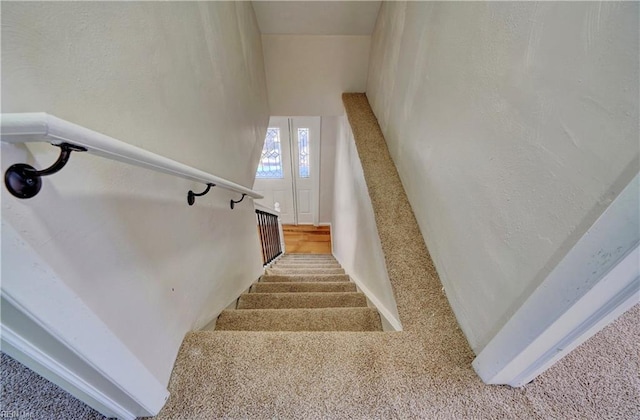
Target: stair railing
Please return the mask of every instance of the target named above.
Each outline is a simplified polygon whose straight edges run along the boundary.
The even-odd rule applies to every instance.
[[[231,210],[247,196],[254,199],[260,199],[264,197],[252,190],[241,185],[145,150],[45,113],[11,113],[1,115],[0,128],[2,142],[11,143],[46,142],[61,148],[60,158],[50,167],[39,171],[27,164],[17,163],[8,168],[5,174],[5,185],[11,194],[22,199],[27,199],[36,195],[40,190],[42,183],[41,177],[51,175],[61,170],[68,161],[72,152],[84,152],[202,183],[208,188],[202,193],[187,192],[187,204],[192,205],[196,197],[206,194],[212,186],[236,192],[242,195],[239,201],[230,200]]]
[[[263,265],[266,266],[283,254],[282,233],[282,228],[278,212],[256,203],[255,207],[258,229],[261,245],[263,261]]]

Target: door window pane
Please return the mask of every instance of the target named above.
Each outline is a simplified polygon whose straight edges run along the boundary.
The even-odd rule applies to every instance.
[[[309,155],[309,128],[298,128],[298,140],[299,162],[299,174],[300,178],[307,178],[310,176]]]
[[[282,162],[281,155],[280,129],[276,127],[274,128],[268,128],[261,156],[256,175],[256,178],[268,179],[269,178],[283,178]]]

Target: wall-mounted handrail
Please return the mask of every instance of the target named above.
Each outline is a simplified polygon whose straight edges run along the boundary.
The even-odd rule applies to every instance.
[[[11,113],[0,115],[0,134],[3,142],[12,143],[45,142],[55,145],[67,144],[83,148],[89,153],[141,167],[202,183],[206,185],[213,184],[220,188],[240,193],[255,199],[261,199],[263,196],[248,188],[230,181],[129,144],[45,113]]]

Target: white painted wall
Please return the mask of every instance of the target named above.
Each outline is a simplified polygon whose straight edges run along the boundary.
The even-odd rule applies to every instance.
[[[322,35],[370,35],[374,28],[381,1],[254,1],[253,4],[261,34],[289,34]]]
[[[473,362],[473,367],[485,383],[521,386],[526,384],[625,312],[640,302],[640,173],[623,190],[517,311],[487,345]]]
[[[171,3],[14,3],[2,5],[2,112],[43,111],[247,186],[251,186],[269,118],[261,41],[251,4],[239,2]],[[161,383],[166,384],[185,332],[205,325],[258,276],[262,266],[251,200],[229,210],[229,199],[240,197],[215,189],[190,208],[185,201],[188,189],[203,189],[192,182],[88,155],[74,154],[64,171],[44,179],[41,194],[30,200],[17,200],[2,189],[2,218],[104,322]],[[58,149],[44,144],[17,146],[2,144],[2,167],[25,161],[41,169],[57,159]],[[2,258],[3,273],[13,262]]]
[[[397,307],[387,272],[384,256],[363,171],[351,129],[345,117],[339,117],[336,150],[332,241],[334,255],[346,271],[377,308],[383,317],[397,330],[401,329]]]
[[[335,159],[338,129],[338,125],[342,122],[340,117],[327,116],[321,118],[321,133],[320,156],[320,181],[319,220],[321,224],[327,224],[332,222],[335,169]]]
[[[373,36],[367,95],[380,124],[453,309],[473,349],[478,353],[505,323],[638,171],[639,7],[638,3],[387,3],[383,4]]]
[[[269,103],[272,115],[303,116],[335,116],[344,114],[341,98],[341,94],[346,91],[363,91],[366,85],[370,43],[370,36],[331,36],[309,35],[262,35],[267,85],[269,94]]]

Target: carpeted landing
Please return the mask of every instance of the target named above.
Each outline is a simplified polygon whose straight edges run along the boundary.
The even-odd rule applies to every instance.
[[[357,291],[355,285],[332,255],[316,254],[286,254],[265,271],[265,275],[238,299],[235,309],[223,311],[216,322],[216,331],[341,331],[382,331],[380,317],[377,310],[368,307],[365,295]]]
[[[56,385],[39,375],[4,353],[0,351],[0,418],[62,420],[71,419],[94,420],[105,420],[106,418]]]
[[[390,278],[404,332],[284,331],[198,331],[187,334],[178,355],[169,385],[170,397],[157,419],[263,419],[267,418],[340,419],[640,419],[640,304],[636,306],[526,386],[519,388],[484,385],[472,369],[473,354],[459,328],[446,298],[374,114],[364,94],[344,94],[343,99],[362,165]],[[282,266],[270,270],[251,290],[251,294],[272,283],[277,285],[266,293],[320,293],[318,287],[338,293],[329,283],[349,284],[347,275],[339,274],[287,275],[280,271],[293,272]],[[297,320],[277,321],[293,326]],[[278,305],[281,298],[266,299]],[[268,309],[238,309],[237,312]],[[287,261],[292,267],[302,262]]]

